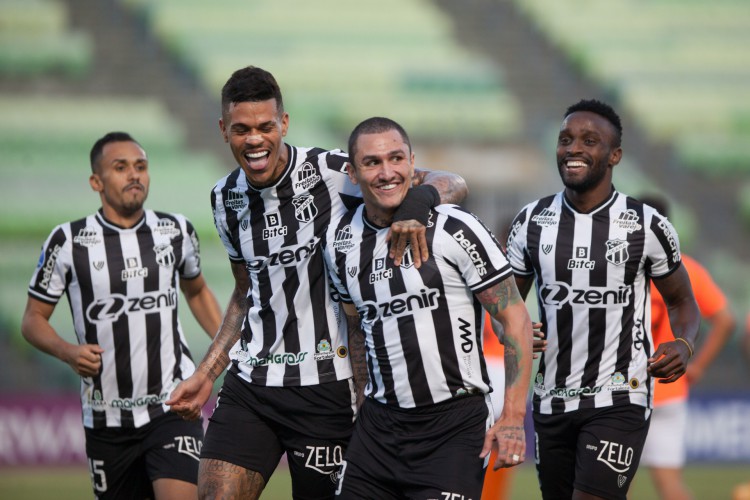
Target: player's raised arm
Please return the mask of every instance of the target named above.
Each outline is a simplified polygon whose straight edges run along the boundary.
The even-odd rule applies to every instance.
[[[461,176],[449,172],[415,169],[412,186],[404,200],[394,215],[389,235],[390,247],[389,256],[393,259],[395,266],[399,266],[407,244],[411,242],[412,246],[412,254],[415,266],[419,268],[429,257],[425,235],[430,209],[437,205],[448,203],[459,203],[464,200],[468,193],[468,189],[465,181]]]

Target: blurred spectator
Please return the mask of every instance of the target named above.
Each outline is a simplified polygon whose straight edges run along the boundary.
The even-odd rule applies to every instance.
[[[649,432],[640,463],[649,468],[653,482],[660,498],[664,500],[682,500],[693,498],[683,480],[682,471],[686,455],[685,434],[687,422],[687,405],[689,386],[700,381],[706,370],[730,337],[735,327],[735,320],[724,294],[703,266],[682,252],[682,261],[688,273],[702,318],[711,326],[702,345],[690,362],[685,376],[670,384],[655,384],[654,405]],[[652,333],[655,347],[665,341],[674,340],[669,321],[667,308],[661,295],[652,283]],[[657,196],[640,197],[642,202],[653,207],[663,215],[668,218],[668,205],[665,199]]]

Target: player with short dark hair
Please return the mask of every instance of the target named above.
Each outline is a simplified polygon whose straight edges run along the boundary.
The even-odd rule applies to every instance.
[[[223,138],[228,144],[239,167],[216,183],[211,195],[216,227],[228,254],[236,285],[219,334],[195,374],[177,388],[168,404],[187,418],[197,417],[217,378],[231,361],[215,410],[209,424],[201,458],[198,493],[205,498],[258,498],[284,453],[289,463],[294,498],[332,498],[339,467],[352,430],[355,412],[350,350],[338,304],[330,295],[330,282],[324,268],[322,241],[331,220],[362,201],[359,189],[350,183],[345,168],[347,157],[342,151],[290,146],[284,142],[290,116],[283,110],[278,83],[268,71],[252,66],[235,71],[222,90],[222,114],[219,124]],[[424,256],[424,224],[412,219],[427,219],[428,209],[443,197],[448,200],[465,196],[463,180],[454,175],[421,171],[416,178],[415,196],[405,218],[392,226],[394,250],[402,254],[408,238],[418,266]]]
[[[663,383],[673,382],[685,373],[698,331],[700,316],[680,254],[678,237],[669,221],[648,206],[615,190],[612,183],[613,170],[622,157],[620,119],[611,107],[597,100],[583,100],[567,109],[557,139],[557,165],[565,190],[529,204],[518,213],[510,230],[507,247],[519,290],[525,298],[535,281],[540,318],[547,341],[534,382],[533,408],[537,443],[537,467],[543,498],[626,498],[647,435],[652,399],[652,378],[659,377]],[[654,351],[651,333],[649,283],[651,279],[670,308],[670,321],[676,340],[662,344]]]
[[[47,239],[29,287],[29,296],[22,324],[22,334],[35,347],[69,364],[81,378],[81,399],[88,460],[95,497],[102,499],[178,499],[195,497],[199,455],[204,432],[200,422],[185,422],[164,404],[174,386],[196,370],[178,318],[178,288],[182,290],[192,313],[211,338],[219,329],[221,311],[215,297],[201,274],[198,236],[189,220],[182,215],[143,209],[149,187],[148,157],[139,144],[126,132],[112,132],[97,140],[91,151],[90,187],[100,195],[102,206],[94,215],[56,227]],[[48,322],[63,294],[69,299],[78,344],[67,343]]]
[[[524,416],[532,362],[532,333],[529,315],[516,288],[511,269],[498,242],[486,227],[472,214],[455,205],[439,205],[431,210],[426,237],[431,256],[417,269],[408,248],[399,264],[388,256],[387,228],[410,190],[415,160],[407,134],[395,121],[376,116],[359,124],[350,135],[349,178],[361,188],[364,204],[333,221],[326,237],[326,259],[348,320],[350,344],[364,342],[369,376],[363,403],[344,462],[338,494],[339,498],[479,498],[490,450],[498,452],[494,468],[515,466],[525,460]],[[505,403],[499,419],[495,422],[489,395],[491,387],[482,349],[484,307],[504,326],[506,355]]]

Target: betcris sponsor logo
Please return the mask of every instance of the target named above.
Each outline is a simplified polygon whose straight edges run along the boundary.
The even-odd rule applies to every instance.
[[[90,304],[86,311],[86,316],[89,321],[93,323],[108,322],[114,322],[124,313],[126,314],[152,311],[165,308],[173,309],[177,307],[178,299],[177,291],[173,288],[170,288],[163,292],[159,292],[147,293],[137,297],[127,297],[121,294],[114,294],[104,298],[101,298]]]
[[[40,282],[40,287],[44,288],[45,290],[48,289],[49,285],[55,265],[61,249],[60,245],[55,245],[48,258],[47,261],[42,270],[42,279]],[[40,263],[42,259],[40,256]]]
[[[553,307],[558,309],[567,304],[579,306],[592,307],[621,307],[630,303],[632,294],[632,286],[622,286],[616,289],[612,289],[604,287],[588,287],[584,289],[580,289],[574,288],[563,282],[551,282],[542,286],[540,290],[540,295],[544,305]]]
[[[366,301],[357,308],[363,323],[370,324],[381,318],[396,318],[408,315],[420,310],[435,310],[438,306],[438,300],[440,296],[440,290],[436,289],[423,289],[416,293],[405,293],[391,297],[388,301],[377,303],[373,301]]]
[[[247,261],[246,266],[249,273],[257,273],[267,268],[275,266],[295,266],[308,259],[315,253],[319,245],[320,238],[315,237],[306,245],[302,245],[292,249],[285,249],[267,256],[253,259]]]
[[[468,239],[464,234],[463,228],[451,235],[459,244],[469,256],[479,275],[479,276],[483,276],[487,274],[487,264],[483,259],[477,247],[476,243]]]

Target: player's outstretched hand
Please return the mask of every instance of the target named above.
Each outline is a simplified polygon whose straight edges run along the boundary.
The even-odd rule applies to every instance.
[[[171,410],[186,420],[197,420],[201,415],[203,405],[207,402],[213,388],[213,382],[204,374],[200,372],[195,372],[192,376],[178,384],[165,404],[171,407]]]
[[[683,340],[673,340],[675,341],[662,342],[652,356],[648,360],[649,365],[648,370],[651,375],[660,378],[659,383],[671,383],[677,380],[686,372],[687,364],[691,354],[688,345]]]
[[[70,344],[70,348],[68,352],[66,361],[79,376],[84,377],[92,377],[98,375],[102,367],[102,354],[105,350],[96,344],[86,344],[80,345],[74,344]]]
[[[488,456],[494,447],[497,451],[497,458],[493,466],[493,470],[515,466],[525,461],[525,452],[526,446],[523,419],[516,423],[502,417],[488,430],[486,434],[483,448],[479,458],[484,458]]]

